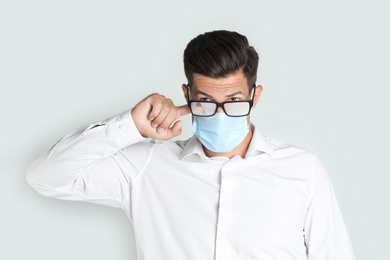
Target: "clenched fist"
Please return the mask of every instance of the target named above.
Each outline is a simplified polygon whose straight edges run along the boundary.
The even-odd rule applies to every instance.
[[[171,100],[160,94],[155,93],[148,96],[137,104],[132,110],[131,113],[133,119],[138,130],[142,136],[162,140],[167,140],[177,136],[181,133],[181,122],[179,118],[190,113],[190,111],[187,105],[175,106]]]

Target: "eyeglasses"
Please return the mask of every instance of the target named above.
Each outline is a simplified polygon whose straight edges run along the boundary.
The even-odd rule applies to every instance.
[[[226,115],[232,117],[239,117],[248,115],[253,105],[253,101],[255,92],[255,85],[253,85],[253,92],[251,100],[241,101],[229,101],[220,103],[211,101],[198,101],[190,100],[189,96],[190,86],[191,85],[187,84],[187,103],[193,115],[203,117],[209,117],[215,115],[217,111],[218,107],[221,107]]]

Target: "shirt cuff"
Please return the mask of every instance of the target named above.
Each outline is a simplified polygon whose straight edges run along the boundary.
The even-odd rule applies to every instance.
[[[113,117],[108,119],[104,122],[107,128],[108,134],[117,144],[121,148],[125,147],[138,142],[143,141],[146,139],[140,134],[131,116],[131,110],[127,110]]]

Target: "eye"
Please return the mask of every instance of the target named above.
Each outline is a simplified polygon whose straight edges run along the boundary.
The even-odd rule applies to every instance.
[[[232,97],[232,99],[231,97],[229,101],[238,101],[242,100],[238,97]]]
[[[210,98],[205,97],[201,97],[200,96],[199,101],[211,101]]]

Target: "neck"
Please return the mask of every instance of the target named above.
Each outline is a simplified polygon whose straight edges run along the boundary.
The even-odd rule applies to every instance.
[[[242,158],[244,158],[246,154],[253,136],[253,130],[251,126],[246,136],[242,142],[236,147],[231,151],[227,152],[214,152],[210,150],[208,150],[204,145],[203,147],[204,153],[205,151],[206,156],[210,157],[221,156],[226,157],[230,159],[235,156],[237,155],[241,157]]]

